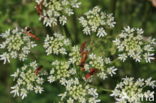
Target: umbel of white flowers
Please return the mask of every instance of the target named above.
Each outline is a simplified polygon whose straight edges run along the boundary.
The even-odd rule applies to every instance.
[[[85,71],[90,71],[91,68],[95,68],[101,72],[96,73],[97,77],[98,77],[104,80],[104,79],[108,78],[109,75],[112,76],[116,74],[117,68],[114,67],[116,66],[113,66],[111,61],[110,58],[106,58],[105,56],[105,58],[101,56],[96,56],[98,55],[92,53],[88,55],[88,59],[87,61],[84,65]],[[75,47],[72,47],[70,54],[69,52],[70,59],[69,57],[69,62],[70,62],[75,65],[78,66],[80,64],[81,56],[79,52],[80,48],[78,46],[74,46]]]
[[[43,12],[42,13],[40,16],[40,20],[42,20],[44,25],[48,26],[52,27],[50,26],[55,26],[59,24],[63,25],[67,23],[68,17],[74,14],[74,10],[75,8],[79,8],[79,7],[81,3],[77,0],[34,0],[38,3],[37,4],[42,6],[42,10],[39,12]]]
[[[135,82],[133,77],[125,77],[127,78],[123,78],[121,82],[118,84],[117,85],[115,89],[113,91],[111,95],[112,96],[115,98],[116,102],[117,103],[140,103],[144,100],[150,98],[154,98],[154,91],[148,90],[147,91],[147,87],[150,87],[154,89],[155,86],[156,88],[156,81],[152,81],[152,78],[150,78],[146,80],[140,78],[136,81]]]
[[[67,51],[66,47],[67,49],[70,45],[70,43],[69,39],[66,39],[66,37],[61,35],[62,34],[56,33],[54,33],[53,36],[46,35],[48,36],[45,38],[45,40],[44,45],[43,45],[46,50],[47,55],[54,54],[58,55],[59,54],[65,54],[63,55],[67,54]]]
[[[114,41],[113,41],[115,45],[117,48],[117,52],[119,55],[119,59],[123,61],[124,61],[129,57],[133,59],[137,62],[140,62],[144,60],[147,62],[152,62],[150,61],[154,59],[154,45],[156,44],[156,40],[151,38],[152,37],[148,38],[143,36],[143,30],[138,28],[131,28],[128,26],[129,27],[125,27],[121,34],[120,33]]]
[[[17,70],[14,74],[10,75],[13,77],[15,82],[16,82],[14,86],[12,87],[11,88],[11,92],[9,92],[15,95],[13,96],[18,96],[22,98],[23,100],[26,96],[27,98],[28,93],[31,92],[35,92],[37,94],[39,93],[40,94],[44,91],[42,86],[44,82],[44,80],[42,76],[47,74],[46,72],[38,73],[40,74],[35,74],[35,72],[34,72],[38,66],[36,62],[36,61],[33,62],[27,65],[25,65],[22,67],[20,68],[22,69],[17,69]]]
[[[67,61],[62,61],[54,60],[56,61],[52,62],[52,67],[50,71],[50,73],[48,77],[48,81],[51,83],[58,80],[59,81],[64,78],[69,78],[73,75],[76,75],[76,68],[72,68],[70,67],[71,65],[70,66],[71,63]]]
[[[6,62],[10,62],[10,59],[16,59],[16,58],[22,61],[24,61],[27,57],[27,56],[30,52],[31,49],[37,45],[30,39],[31,37],[23,33],[25,31],[22,29],[15,28],[17,29],[9,30],[11,29],[7,30],[4,34],[3,32],[1,36],[4,41],[0,44],[0,49],[4,51],[3,54],[0,54],[0,60],[3,60],[5,65]]]
[[[58,103],[66,103],[64,102],[69,103],[99,103],[100,101],[100,99],[98,99],[98,94],[96,89],[92,88],[88,85],[80,83],[79,79],[77,78],[73,78],[75,79],[66,80],[65,78],[62,82],[62,85],[64,85],[66,89],[67,90],[63,93],[59,94],[60,98],[61,96],[61,101]]]
[[[100,7],[97,6],[95,7],[91,10],[90,10],[84,14],[85,15],[79,18],[80,23],[83,27],[83,31],[86,35],[90,35],[94,33],[97,33],[95,34],[99,37],[103,37],[107,35],[107,34],[106,30],[114,28],[114,26],[116,23],[114,20],[114,16],[113,18],[112,14],[107,14],[104,12],[102,12]]]

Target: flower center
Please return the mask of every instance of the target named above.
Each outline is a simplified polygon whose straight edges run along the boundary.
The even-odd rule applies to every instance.
[[[90,15],[89,22],[90,25],[99,26],[100,24],[100,22],[101,20],[99,15],[96,16],[92,15],[91,17]]]
[[[73,98],[77,100],[79,97],[84,97],[86,95],[86,91],[87,90],[83,89],[82,85],[77,85],[79,86],[74,86],[71,88],[71,92],[70,90],[69,93]]]
[[[131,98],[132,97],[135,95],[139,94],[142,90],[143,89],[138,88],[138,87],[134,85],[132,86],[126,86],[123,90],[126,94],[127,92],[127,96]]]
[[[124,40],[125,46],[126,51],[130,51],[130,50],[134,52],[140,51],[140,48],[139,41],[134,38],[128,38],[130,39],[126,39],[125,42]]]
[[[8,49],[11,50],[15,50],[19,51],[21,47],[24,43],[20,35],[14,35],[16,36],[13,35],[9,38],[11,39],[8,45]]]

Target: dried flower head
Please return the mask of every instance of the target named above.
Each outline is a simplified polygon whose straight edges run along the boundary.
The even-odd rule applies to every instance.
[[[155,44],[155,39],[147,39],[141,34],[143,34],[143,30],[141,29],[135,28],[131,28],[128,26],[129,27],[125,27],[121,34],[118,34],[120,35],[116,38],[117,39],[113,41],[114,43],[117,47],[119,55],[119,59],[123,61],[124,61],[129,57],[133,58],[136,62],[142,62],[140,61],[145,60],[147,62],[152,62],[150,61],[154,59],[153,55],[154,57],[154,49],[153,44]]]
[[[10,59],[16,59],[16,58],[22,61],[24,61],[27,57],[27,56],[30,52],[31,49],[37,45],[30,39],[31,37],[26,34],[25,34],[23,29],[21,29],[15,28],[17,29],[9,30],[11,29],[7,30],[4,34],[3,32],[1,36],[2,38],[2,39],[6,40],[4,41],[0,44],[0,49],[5,50],[5,52],[4,53],[0,55],[0,60],[3,60],[5,65],[6,62],[10,62]]]
[[[93,33],[97,33],[95,34],[99,37],[103,37],[107,35],[106,29],[107,30],[113,28],[116,23],[114,20],[114,16],[113,18],[112,14],[107,14],[103,12],[102,12],[100,7],[97,6],[95,7],[91,10],[90,10],[83,15],[85,16],[80,17],[79,20],[81,24],[83,27],[83,32],[87,35],[89,35]]]

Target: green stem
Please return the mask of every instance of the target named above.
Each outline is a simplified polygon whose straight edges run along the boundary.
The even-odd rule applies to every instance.
[[[112,90],[106,89],[102,89],[102,91],[111,92],[112,92]]]
[[[100,90],[101,91],[110,92],[114,91],[113,90],[102,88],[98,90]]]
[[[71,38],[71,35],[68,29],[67,25],[65,25],[63,26],[66,36],[68,37],[66,38]]]
[[[145,29],[146,27],[147,22],[148,18],[149,16],[150,18],[151,12],[150,7],[147,3],[145,6],[145,8],[142,22],[142,28]]]
[[[111,11],[114,15],[115,17],[116,10],[117,0],[112,0],[111,5]]]
[[[73,20],[74,32],[75,43],[79,43],[79,34],[78,36],[79,32],[78,27],[77,21],[78,23],[77,19],[77,15],[74,9]]]
[[[111,5],[111,12],[113,13],[114,17],[115,19],[116,17],[115,13],[116,15],[116,10],[117,0],[112,0]],[[110,34],[113,34],[113,30],[114,30],[113,28],[110,32]]]

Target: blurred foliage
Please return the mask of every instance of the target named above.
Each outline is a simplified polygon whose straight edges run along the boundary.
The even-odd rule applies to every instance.
[[[96,5],[99,5],[104,11],[109,13],[113,13],[117,22],[116,27],[113,31],[110,31],[110,36],[114,38],[120,32],[123,27],[129,25],[132,27],[136,27],[143,28],[145,32],[145,35],[155,37],[156,39],[156,10],[148,0],[82,0],[82,7],[74,12],[77,12],[73,16],[69,18],[70,20],[67,26],[70,33],[76,35],[72,35],[71,38],[74,44],[77,44],[89,38],[83,35],[81,30],[82,30],[77,20],[77,18],[81,16],[81,14],[87,11]],[[39,45],[43,41],[46,33],[51,33],[52,29],[46,27],[42,25],[42,23],[38,20],[38,16],[35,10],[35,4],[33,0],[0,0],[0,33],[5,32],[8,28],[23,27],[27,26],[31,27],[33,32],[41,38],[41,41],[37,41]],[[17,68],[25,63],[20,62],[16,60],[11,60],[10,64],[3,65],[2,61],[0,61],[0,103],[58,103],[59,97],[56,95],[63,91],[61,87],[59,87],[57,83],[51,84],[46,83],[45,88],[45,92],[40,95],[36,95],[32,93],[25,99],[23,101],[19,98],[13,98],[10,93],[10,88],[13,84],[12,80],[10,76]],[[119,69],[117,75],[104,81],[99,82],[95,83],[100,87],[112,89],[116,86],[114,85],[119,82],[122,77],[129,76],[140,77],[145,78],[152,77],[156,80],[156,61],[150,64],[144,63],[136,63],[132,60],[128,60],[124,63],[114,62],[114,63]],[[32,51],[33,55],[30,55],[30,59],[26,62],[32,61],[35,59],[42,65],[44,65],[44,68],[47,69],[51,66],[49,61],[55,60],[55,57],[46,56],[43,47],[38,46]],[[104,55],[113,55],[112,49],[111,40],[107,40],[99,44],[97,43],[98,41],[96,37],[92,37],[95,44],[95,48],[104,46],[106,52],[102,51],[103,47],[100,51],[94,51],[97,52],[104,53]],[[104,92],[100,92],[100,97],[104,103],[112,103],[114,98],[109,97],[109,93]],[[54,28],[57,29],[59,28]]]

